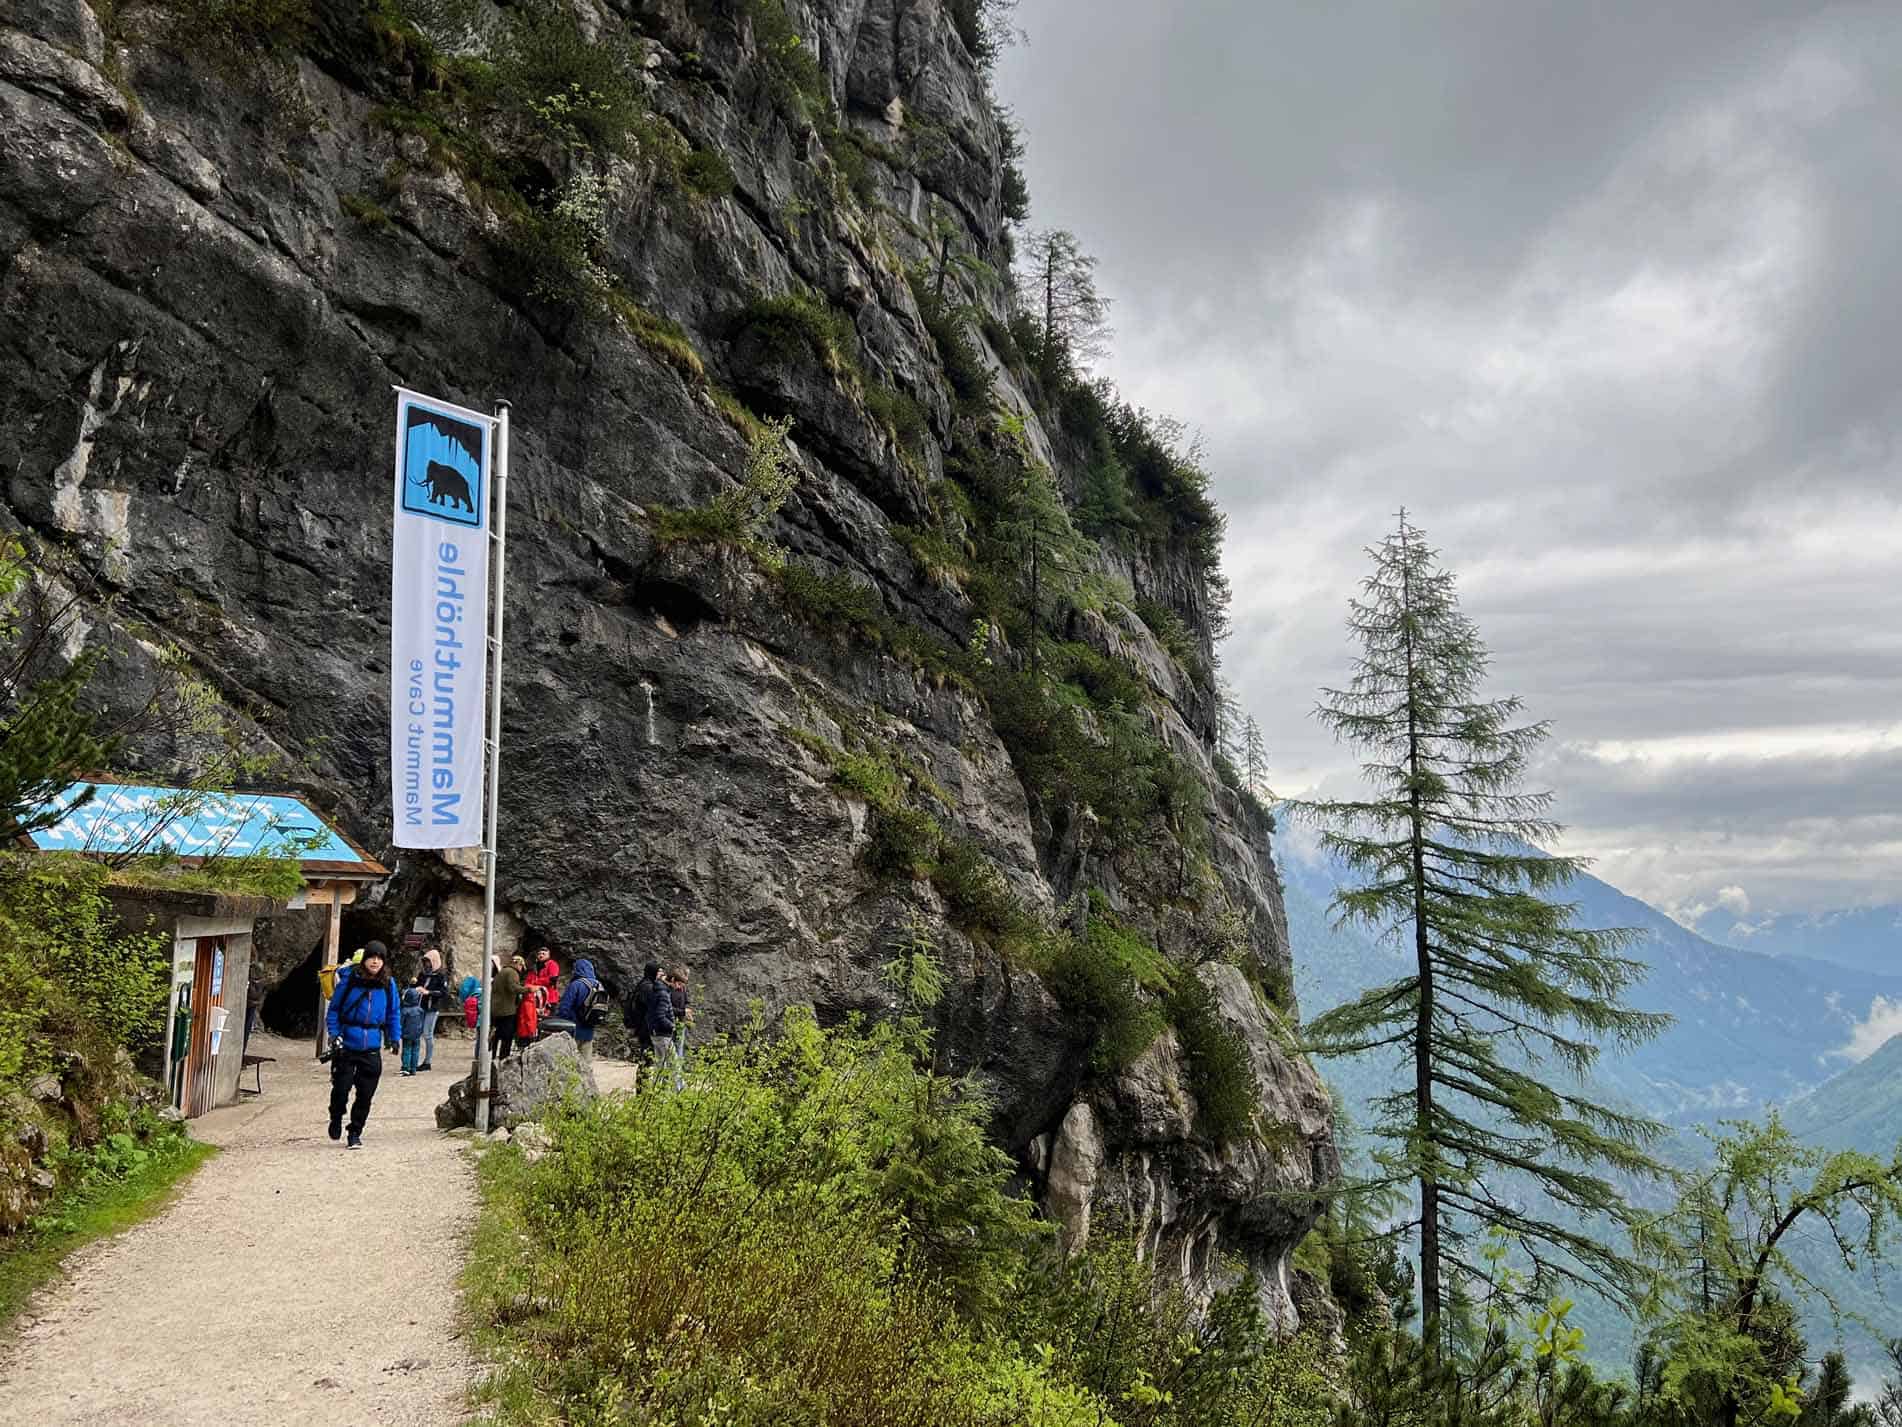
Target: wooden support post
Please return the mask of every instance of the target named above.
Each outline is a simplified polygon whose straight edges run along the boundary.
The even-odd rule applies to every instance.
[[[341,884],[332,884],[327,888],[328,916],[324,954],[320,965],[337,965],[340,956],[341,910],[344,900]],[[318,1011],[315,1038],[316,1053],[321,1054],[326,1038],[327,1001],[324,997],[320,970],[318,989]]]

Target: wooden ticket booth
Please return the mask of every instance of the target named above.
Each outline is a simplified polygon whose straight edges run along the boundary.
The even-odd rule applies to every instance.
[[[293,793],[207,793],[197,790],[96,780],[70,788],[52,803],[71,808],[57,821],[28,835],[22,843],[34,851],[71,853],[104,861],[114,868],[104,889],[123,925],[168,936],[172,965],[166,1009],[162,1082],[176,1108],[190,1118],[237,1099],[244,1062],[245,1020],[254,935],[258,918],[307,906],[329,908],[328,941],[332,961],[339,943],[341,908],[355,900],[359,887],[387,876],[386,869]],[[246,893],[244,871],[262,857],[295,861],[304,889],[284,899]],[[222,875],[229,874],[233,890],[216,890]],[[79,796],[88,785],[98,790],[89,801]]]

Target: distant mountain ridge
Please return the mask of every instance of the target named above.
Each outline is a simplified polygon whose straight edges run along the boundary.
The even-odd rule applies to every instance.
[[[1705,913],[1693,924],[1696,932],[1719,943],[1779,957],[1801,957],[1881,975],[1902,976],[1902,903],[1815,913],[1784,913],[1755,918],[1737,915],[1721,906]]]
[[[1784,1108],[1783,1117],[1787,1126],[1801,1139],[1829,1149],[1854,1149],[1885,1158],[1891,1155],[1902,1138],[1902,1034],[1889,1040],[1871,1055]]]
[[[1668,1123],[1683,1125],[1723,1118],[1752,1117],[1811,1092],[1851,1064],[1838,1054],[1877,998],[1902,999],[1902,975],[1882,975],[1838,964],[1740,950],[1714,943],[1639,900],[1586,873],[1561,894],[1577,904],[1580,924],[1595,927],[1631,926],[1644,933],[1626,954],[1651,966],[1650,974],[1626,998],[1636,1008],[1670,1013],[1675,1024],[1657,1039],[1629,1051],[1606,1051],[1594,1076],[1602,1090]],[[1409,973],[1405,954],[1359,930],[1331,927],[1326,910],[1340,878],[1340,868],[1323,858],[1305,858],[1285,842],[1280,863],[1303,1015],[1312,1016],[1372,986]],[[1351,1097],[1359,1074],[1340,1076]]]

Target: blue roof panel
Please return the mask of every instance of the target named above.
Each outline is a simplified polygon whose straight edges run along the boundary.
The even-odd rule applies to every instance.
[[[297,796],[255,793],[206,793],[170,787],[100,782],[75,784],[44,806],[54,809],[73,809],[57,822],[28,836],[38,850],[106,854],[137,852],[170,853],[184,858],[233,857],[257,854],[294,855],[301,864],[360,864],[368,873],[382,870]],[[82,807],[72,808],[89,785],[97,788],[97,795]]]

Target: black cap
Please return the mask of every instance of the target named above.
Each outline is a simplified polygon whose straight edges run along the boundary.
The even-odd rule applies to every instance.
[[[388,961],[388,952],[383,942],[376,940],[371,940],[364,950],[364,956],[366,960],[373,957]]]
[[[660,966],[658,962],[650,961],[645,964],[644,971],[645,978],[652,979],[657,977],[660,971]]]

